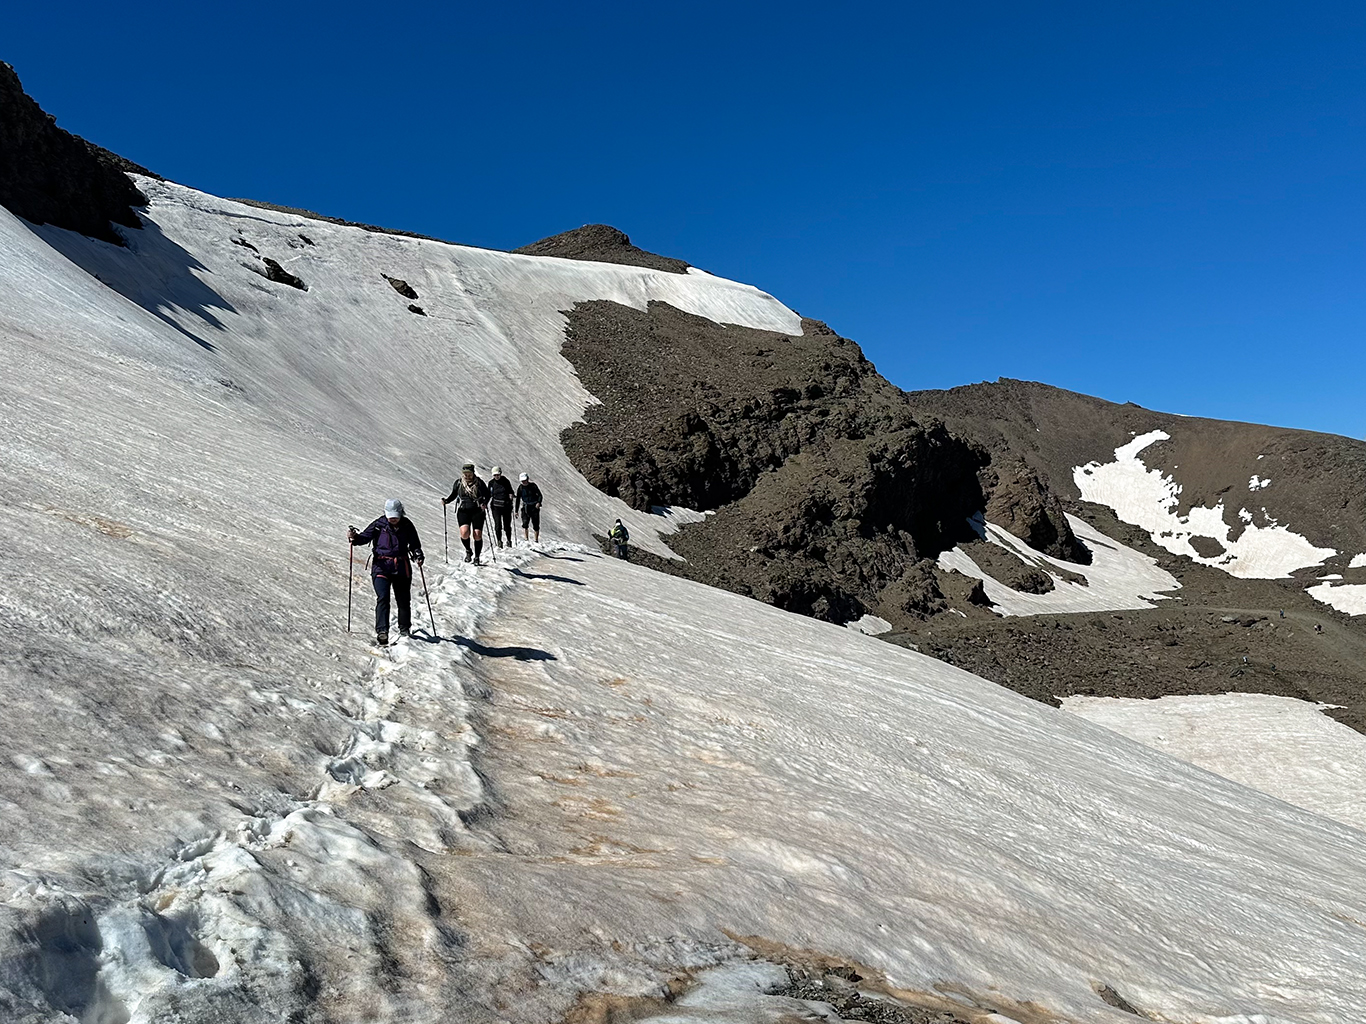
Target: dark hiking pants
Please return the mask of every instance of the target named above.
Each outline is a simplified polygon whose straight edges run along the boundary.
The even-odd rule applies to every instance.
[[[492,515],[496,536],[506,537],[510,543],[512,536],[512,519],[513,509],[509,504],[505,506],[490,506],[489,510]]]
[[[396,599],[399,630],[408,630],[411,625],[411,579],[402,577],[392,580],[387,576],[373,575],[372,580],[377,597],[375,619],[376,634],[389,632],[391,590]]]

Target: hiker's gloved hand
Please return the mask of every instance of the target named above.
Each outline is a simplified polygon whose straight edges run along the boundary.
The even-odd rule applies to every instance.
[[[442,497],[441,501],[443,505],[448,505],[450,500],[450,499],[446,497]]]
[[[420,567],[424,564],[424,556],[420,554],[417,554],[414,559],[415,563]]]
[[[357,536],[357,529],[353,526],[348,526],[347,533],[348,541],[353,544],[355,543]]]

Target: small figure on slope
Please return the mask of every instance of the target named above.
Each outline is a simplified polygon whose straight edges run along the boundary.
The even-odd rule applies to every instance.
[[[523,472],[520,477],[515,499],[515,510],[520,510],[524,539],[528,539],[528,526],[534,529],[535,541],[539,543],[539,533],[540,511],[542,503],[542,495],[538,486],[530,480],[528,474]]]
[[[500,547],[505,546],[503,537],[506,537],[506,546],[512,546],[512,519],[514,504],[514,489],[510,481],[503,476],[500,467],[494,465],[488,486],[489,494],[489,509],[492,515],[495,532],[495,543]]]
[[[412,521],[406,518],[402,502],[396,498],[386,501],[384,514],[361,532],[353,526],[348,527],[348,539],[352,545],[374,544],[371,566],[372,581],[377,597],[375,618],[376,644],[383,646],[388,644],[391,592],[397,599],[397,614],[400,637],[409,637],[411,622],[411,601],[412,563],[422,566],[424,558],[418,533]]]
[[[612,546],[612,554],[621,559],[628,559],[629,555],[628,547],[629,533],[621,519],[617,518],[607,536]]]
[[[442,500],[444,504],[457,503],[456,515],[461,540],[466,552],[465,561],[479,566],[483,543],[482,535],[489,498],[489,489],[486,483],[476,475],[474,463],[468,462],[463,465],[460,478],[455,481],[451,494]],[[471,533],[473,537],[474,546],[471,550]]]

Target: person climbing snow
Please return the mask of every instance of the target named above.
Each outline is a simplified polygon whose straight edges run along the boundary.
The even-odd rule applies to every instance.
[[[456,503],[456,514],[461,541],[465,549],[465,561],[480,565],[483,542],[482,535],[489,498],[489,489],[486,483],[476,475],[474,463],[468,462],[463,465],[460,478],[455,481],[451,494],[442,500],[443,504]],[[474,542],[471,549],[471,534]]]
[[[621,519],[617,517],[608,535],[609,540],[612,544],[613,554],[620,559],[628,559],[629,553],[628,549],[629,533]]]
[[[510,481],[503,477],[500,466],[494,466],[488,486],[489,494],[488,506],[493,518],[495,533],[495,543],[500,547],[505,546],[503,537],[506,537],[506,546],[511,546],[513,538],[512,533],[512,520],[514,504],[514,489]]]
[[[537,484],[531,481],[527,472],[522,472],[520,476],[513,509],[520,512],[524,538],[529,540],[528,531],[529,527],[534,528],[535,541],[539,542],[540,511],[542,503],[542,494]]]
[[[385,505],[384,514],[362,531],[353,526],[348,526],[348,540],[354,546],[374,543],[371,565],[372,582],[377,596],[375,618],[376,643],[382,647],[388,644],[391,593],[398,600],[397,616],[400,637],[409,637],[411,624],[411,601],[412,563],[421,566],[425,560],[416,526],[406,517],[403,503],[398,499],[389,499]]]

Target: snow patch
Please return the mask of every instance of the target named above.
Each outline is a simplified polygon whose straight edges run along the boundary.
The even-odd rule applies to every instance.
[[[1306,592],[1315,599],[1349,615],[1366,615],[1366,584],[1348,584],[1334,585],[1328,581],[1308,588]]]
[[[1083,500],[1109,506],[1121,520],[1147,530],[1154,542],[1171,552],[1220,569],[1236,577],[1267,579],[1289,577],[1295,570],[1319,564],[1336,553],[1334,548],[1321,548],[1273,521],[1261,528],[1239,513],[1246,525],[1237,540],[1230,539],[1231,527],[1225,521],[1222,501],[1213,507],[1193,506],[1185,517],[1175,511],[1183,487],[1159,470],[1149,470],[1138,456],[1145,448],[1172,436],[1160,429],[1142,435],[1115,449],[1116,462],[1106,464],[1094,463],[1074,468],[1074,481]],[[1192,536],[1216,540],[1224,550],[1215,556],[1202,556],[1190,542]]]
[[[1082,520],[1070,514],[1066,517],[1075,535],[1092,551],[1093,561],[1089,566],[1066,562],[1041,553],[999,526],[984,521],[980,515],[970,521],[981,537],[1009,551],[1046,572],[1051,568],[1085,577],[1087,585],[1078,584],[1057,571],[1051,573],[1055,589],[1042,595],[1018,592],[984,572],[960,546],[940,554],[938,567],[982,579],[985,592],[998,612],[1004,615],[1022,615],[1152,608],[1154,601],[1167,599],[1163,592],[1180,589],[1180,582],[1156,565],[1156,560],[1111,539]]]
[[[1254,474],[1249,481],[1249,491],[1255,491],[1270,486],[1271,479],[1263,479]]]
[[[1077,696],[1063,697],[1062,708],[1149,746],[1277,798],[1358,829],[1366,830],[1366,737],[1322,712],[1333,705],[1317,704],[1286,697],[1245,693],[1211,696],[1169,696],[1154,700]]]
[[[846,627],[866,635],[875,636],[889,631],[893,628],[891,623],[881,618],[871,614],[865,614],[857,620],[846,623]]]
[[[1350,561],[1348,568],[1359,568],[1366,567],[1366,553],[1356,554]]]

